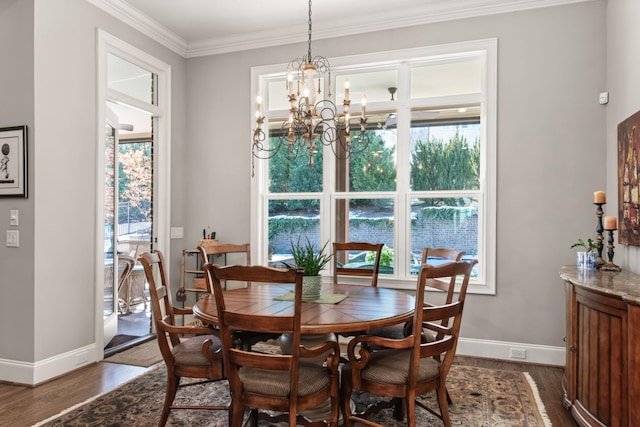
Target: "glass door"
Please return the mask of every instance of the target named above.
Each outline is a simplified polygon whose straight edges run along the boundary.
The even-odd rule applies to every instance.
[[[109,349],[128,344],[121,341],[135,335],[124,325],[140,319],[126,311],[149,313],[144,273],[139,264],[134,265],[132,272],[119,291],[119,263],[126,255],[135,258],[142,252],[154,249],[162,250],[170,260],[169,215],[170,162],[171,144],[170,133],[171,113],[170,108],[171,82],[169,65],[103,31],[98,29],[98,122],[96,180],[97,184],[96,227],[97,242],[96,247],[96,344],[104,343]],[[148,327],[150,319],[143,319]],[[145,311],[139,308],[146,303]]]

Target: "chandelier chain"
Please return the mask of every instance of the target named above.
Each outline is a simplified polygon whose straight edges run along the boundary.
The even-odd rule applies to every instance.
[[[312,0],[309,0],[308,22],[308,62],[311,63],[312,61],[312,53],[311,49],[312,37]]]

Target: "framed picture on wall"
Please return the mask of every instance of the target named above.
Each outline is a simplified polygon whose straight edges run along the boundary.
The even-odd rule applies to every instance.
[[[618,229],[618,239],[621,244],[640,246],[640,189],[639,185],[640,171],[640,110],[618,125],[618,216],[619,220]]]
[[[0,197],[22,197],[27,198],[27,126],[17,126],[13,127],[0,128]]]

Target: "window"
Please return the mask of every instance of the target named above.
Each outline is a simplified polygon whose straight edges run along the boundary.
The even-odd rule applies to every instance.
[[[423,247],[449,247],[466,252],[465,258],[478,260],[469,292],[495,294],[494,268],[495,261],[496,83],[497,46],[495,39],[344,58],[332,61],[332,81],[320,83],[334,87],[334,102],[341,105],[344,94],[339,90],[347,79],[350,83],[351,112],[360,110],[359,100],[366,95],[368,147],[341,160],[327,146],[311,155],[304,153],[289,161],[285,148],[267,160],[255,159],[255,176],[252,183],[252,211],[256,220],[252,231],[252,243],[257,251],[257,262],[277,262],[290,259],[290,243],[303,234],[319,247],[328,241],[364,241],[385,243],[385,265],[381,267],[380,286],[413,288]],[[268,142],[272,147],[280,141],[288,115],[283,65],[253,68],[253,89],[260,88],[264,101]]]

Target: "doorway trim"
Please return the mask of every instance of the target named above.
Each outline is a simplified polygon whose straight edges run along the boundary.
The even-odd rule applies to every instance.
[[[170,260],[170,198],[171,166],[170,162],[171,142],[171,66],[102,30],[97,29],[97,125],[96,144],[102,141],[108,101],[124,104],[150,113],[154,120],[153,145],[154,155],[153,162],[153,203],[152,244],[154,248],[163,251]],[[144,104],[134,99],[120,96],[115,92],[108,89],[107,56],[110,52],[157,75],[158,98],[157,105]],[[104,335],[103,320],[104,276],[103,260],[104,252],[104,231],[102,226],[105,197],[101,184],[104,173],[104,152],[98,148],[96,158],[96,212],[95,287],[96,291],[95,310],[95,346],[102,349]],[[100,350],[97,355],[99,361],[104,357]]]

